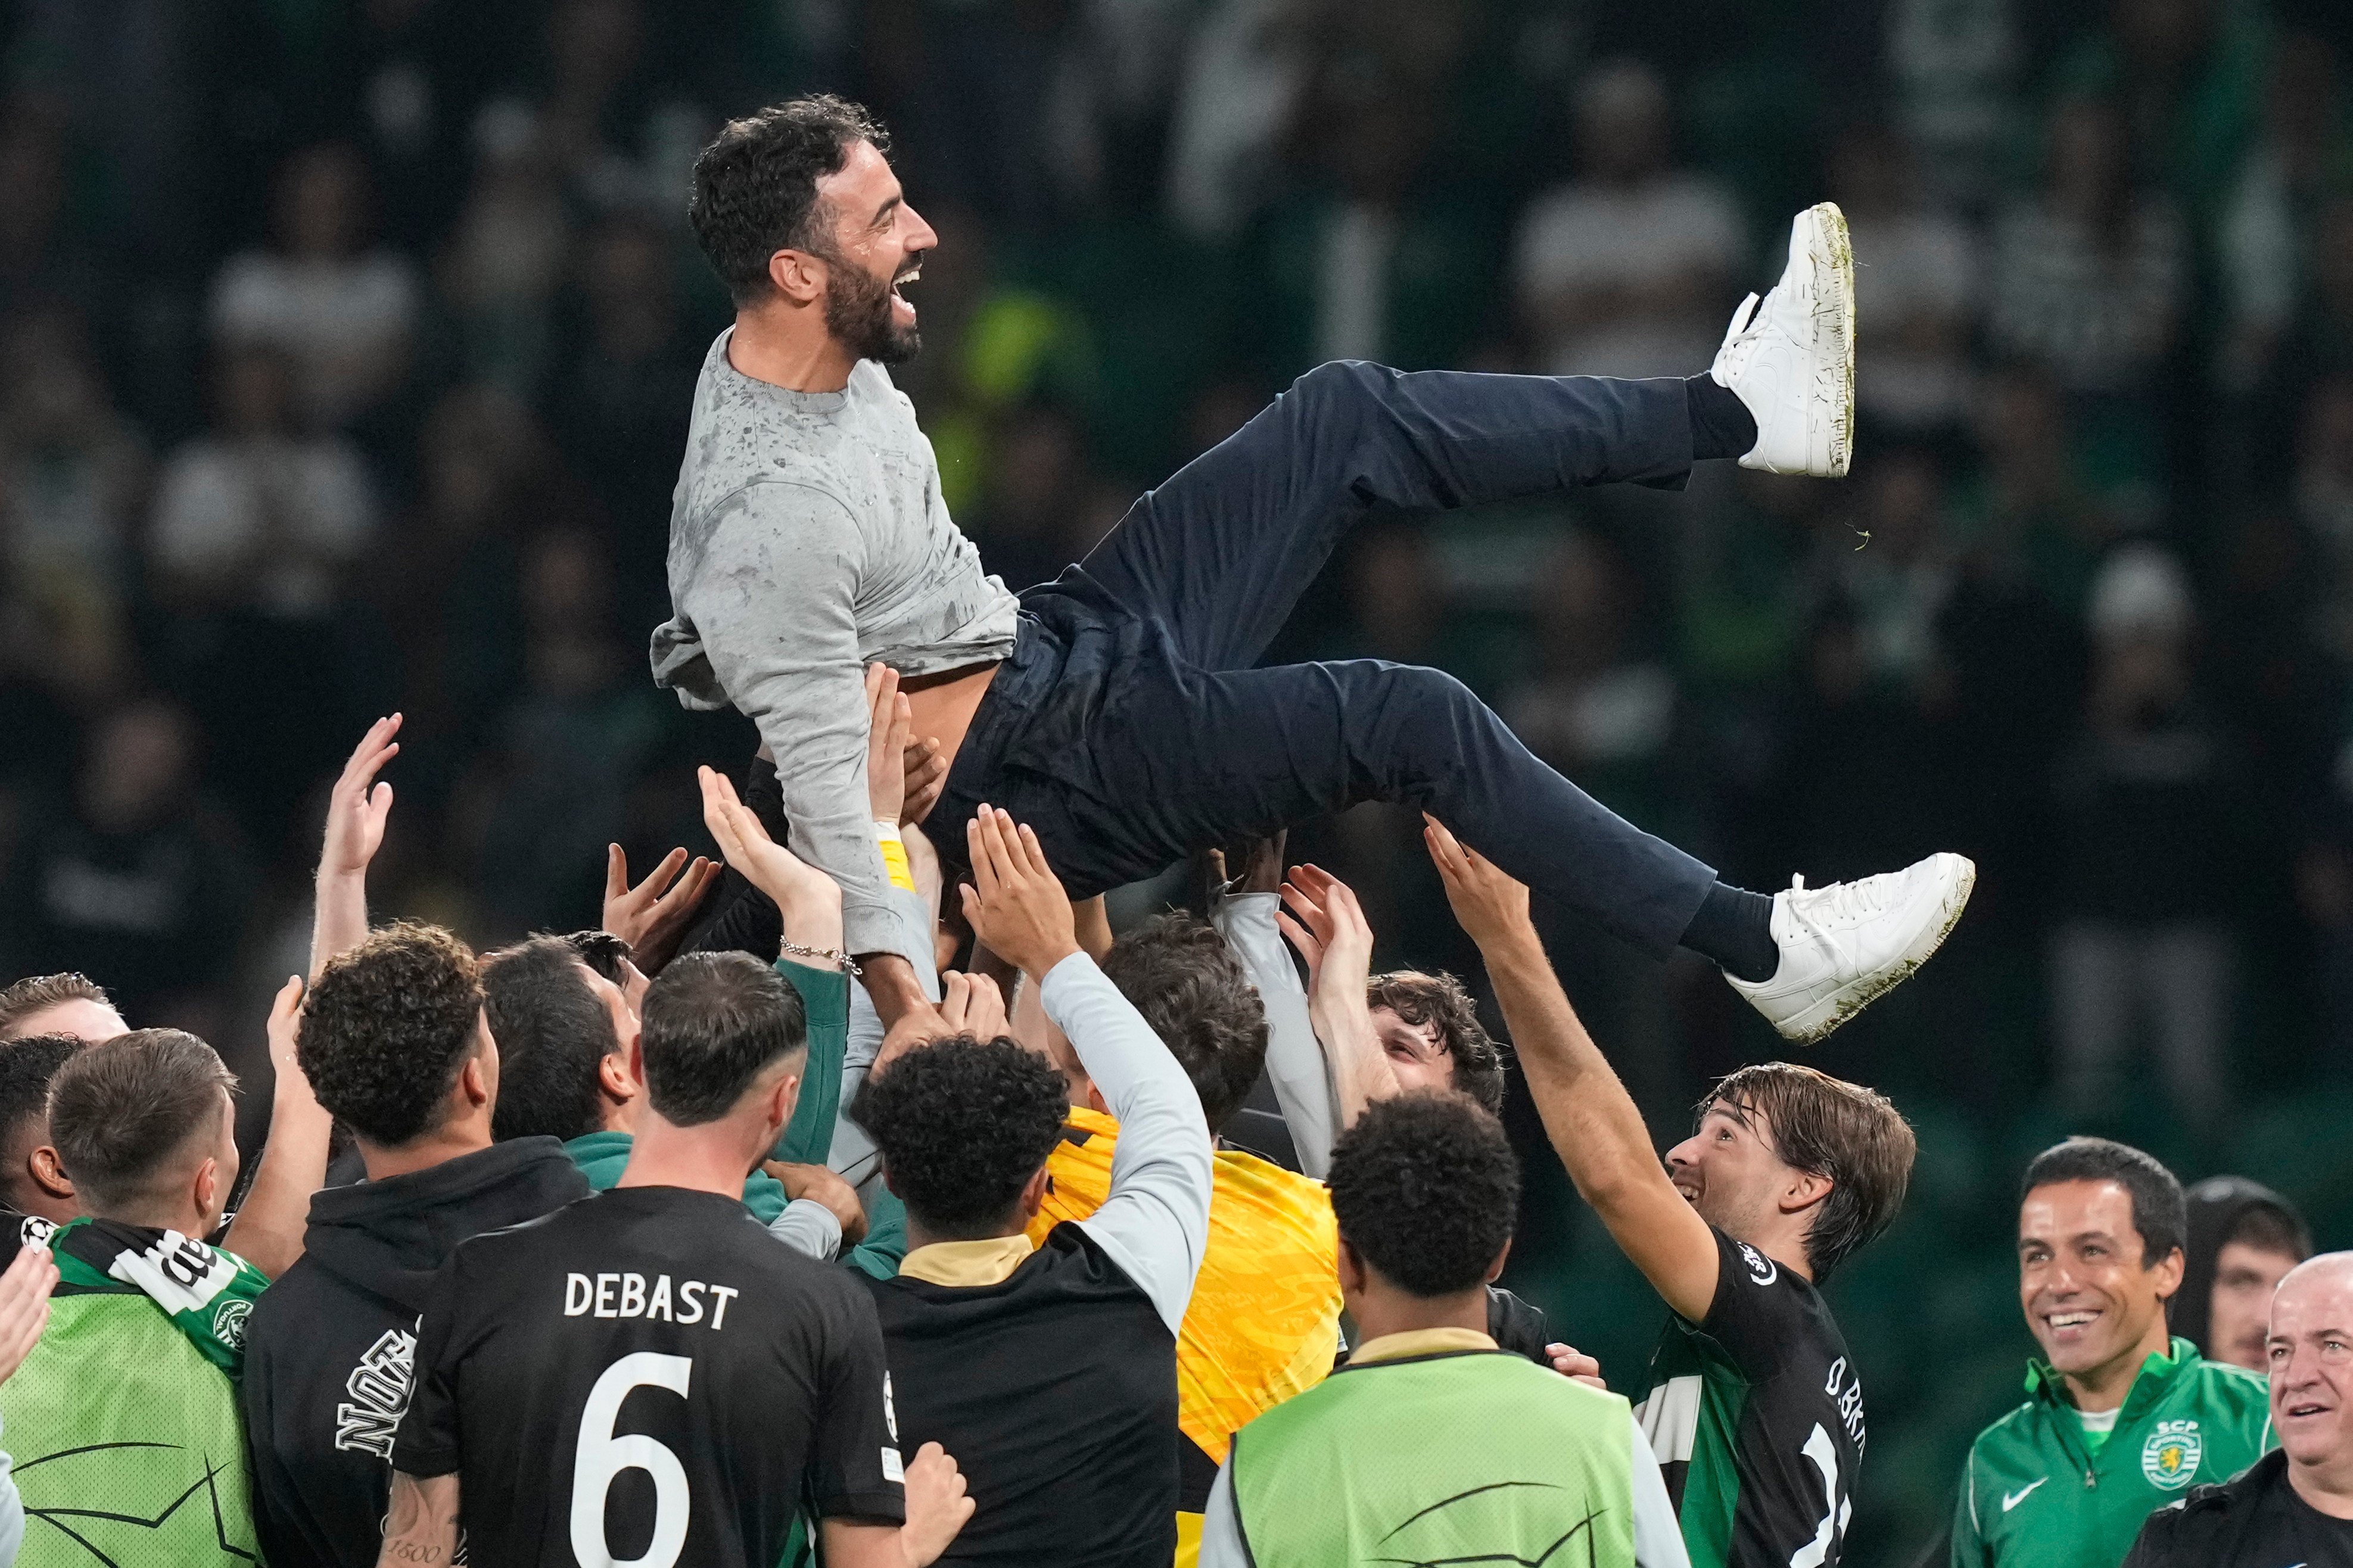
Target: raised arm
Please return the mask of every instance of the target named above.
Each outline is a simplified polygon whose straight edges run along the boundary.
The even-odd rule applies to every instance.
[[[1372,1100],[1395,1095],[1400,1089],[1374,1026],[1366,996],[1374,933],[1351,889],[1317,866],[1295,867],[1280,892],[1283,908],[1274,918],[1282,932],[1301,952],[1309,965],[1309,1012],[1315,1034],[1326,1055],[1335,1097],[1335,1133],[1352,1124]]]
[[[1540,1118],[1580,1194],[1598,1213],[1620,1247],[1676,1313],[1694,1323],[1705,1320],[1715,1294],[1719,1250],[1707,1225],[1671,1183],[1636,1105],[1577,1017],[1550,965],[1528,912],[1528,889],[1459,843],[1442,825],[1426,817],[1425,838],[1458,921],[1480,949]]]
[[[1064,1033],[1120,1128],[1108,1196],[1095,1213],[1081,1223],[1150,1298],[1173,1333],[1181,1323],[1205,1247],[1213,1169],[1212,1146],[1199,1100],[1185,1072],[1139,1014],[1078,945],[1071,906],[1031,830],[1017,826],[1008,814],[984,806],[967,829],[975,882],[963,889],[964,905],[980,940],[1038,984],[1047,1015]]]
[[[396,737],[404,719],[396,712],[372,724],[346,763],[331,793],[314,891],[314,919],[309,974],[314,980],[331,958],[364,941],[368,931],[365,873],[381,843],[394,793],[389,782],[376,782],[375,773],[400,751]]]
[[[318,1102],[297,1060],[295,1045],[304,986],[300,977],[290,977],[275,998],[266,1030],[276,1079],[268,1138],[245,1199],[222,1239],[222,1245],[274,1280],[292,1266],[303,1252],[309,1202],[324,1183],[332,1120]]]
[[[871,708],[853,605],[861,563],[857,531],[846,506],[823,489],[775,480],[745,487],[726,500],[710,533],[703,561],[677,608],[693,623],[713,675],[733,703],[754,721],[774,757],[794,845],[800,856],[839,885],[849,949],[857,953],[929,954],[929,931],[911,930],[887,896],[890,881],[871,812],[868,775]]]
[[[639,883],[631,886],[626,853],[618,843],[608,844],[606,881],[600,923],[603,930],[621,939],[629,948],[632,961],[642,973],[658,975],[675,954],[712,885],[718,879],[719,867],[702,856],[691,858],[683,847],[673,847]]]
[[[1219,900],[1210,918],[1260,994],[1269,1026],[1267,1070],[1303,1173],[1320,1180],[1326,1173],[1338,1123],[1331,1073],[1310,1016],[1309,1001],[1277,927],[1278,895],[1273,891],[1241,891]]]

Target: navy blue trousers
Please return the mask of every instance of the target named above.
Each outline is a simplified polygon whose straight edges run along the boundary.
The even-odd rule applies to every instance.
[[[1018,646],[981,702],[928,826],[949,865],[965,864],[964,826],[985,801],[1031,825],[1074,899],[1152,876],[1195,851],[1376,799],[1421,806],[1503,868],[1654,954],[1672,948],[1715,879],[1711,868],[1618,817],[1532,754],[1463,684],[1440,671],[1369,660],[1253,668],[1346,530],[1375,506],[1439,510],[1618,480],[1672,489],[1686,480],[1694,449],[1683,383],[1398,372],[1354,362],[1313,370],[1239,431],[1143,498],[1085,562],[1024,595]]]

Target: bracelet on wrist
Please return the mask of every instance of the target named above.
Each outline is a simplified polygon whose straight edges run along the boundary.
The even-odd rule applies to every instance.
[[[783,939],[780,942],[780,952],[800,958],[822,961],[837,964],[843,972],[853,977],[860,976],[862,972],[847,952],[838,949],[821,949]]]

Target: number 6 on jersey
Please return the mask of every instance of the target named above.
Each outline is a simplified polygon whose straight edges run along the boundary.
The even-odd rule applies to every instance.
[[[580,1568],[673,1568],[684,1546],[690,1518],[689,1485],[683,1466],[673,1452],[649,1435],[613,1436],[621,1405],[634,1387],[658,1385],[683,1398],[688,1395],[692,1366],[691,1358],[643,1352],[623,1355],[597,1377],[583,1409],[574,1467],[569,1539]],[[656,1501],[651,1539],[643,1555],[625,1560],[613,1556],[605,1533],[606,1499],[614,1478],[629,1468],[644,1470],[654,1483]]]

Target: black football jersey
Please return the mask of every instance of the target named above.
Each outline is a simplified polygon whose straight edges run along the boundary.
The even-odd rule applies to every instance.
[[[421,1477],[458,1473],[470,1561],[509,1565],[618,1562],[737,1567],[778,1562],[797,1511],[887,1523],[903,1519],[903,1492],[882,1342],[871,1298],[849,1275],[800,1256],[772,1238],[734,1197],[670,1187],[630,1187],[578,1201],[543,1218],[462,1242],[438,1275],[420,1327],[413,1393],[392,1456],[396,1469]]]
[[[1712,1229],[1719,1252],[1717,1288],[1706,1319],[1696,1326],[1672,1315],[1652,1361],[1650,1394],[1636,1413],[1662,1468],[1694,1568],[1788,1563],[1797,1568],[1837,1568],[1865,1440],[1862,1386],[1836,1322],[1814,1286],[1755,1249]]]

